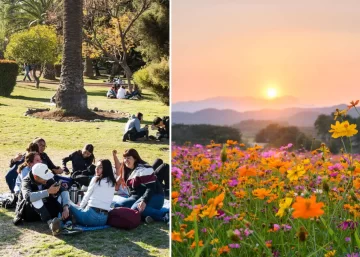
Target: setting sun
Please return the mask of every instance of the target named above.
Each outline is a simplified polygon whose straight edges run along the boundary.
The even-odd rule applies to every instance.
[[[269,98],[271,99],[276,97],[277,95],[277,90],[274,88],[268,88],[267,90],[267,94],[268,98]]]

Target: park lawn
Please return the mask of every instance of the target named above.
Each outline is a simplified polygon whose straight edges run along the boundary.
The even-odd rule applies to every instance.
[[[137,149],[142,158],[150,163],[158,157],[169,163],[169,142],[158,143],[152,142],[121,142],[126,121],[83,122],[59,122],[23,116],[27,108],[54,108],[49,101],[50,97],[54,94],[57,86],[53,84],[40,84],[40,89],[35,89],[33,83],[19,83],[9,98],[0,97],[0,193],[9,191],[4,180],[10,158],[19,152],[24,152],[27,145],[37,136],[41,136],[46,140],[47,146],[46,152],[50,157],[55,165],[61,165],[61,159],[67,156],[75,150],[81,149],[86,143],[92,143],[95,147],[94,152],[96,159],[111,158],[111,152],[114,148],[120,153],[129,148]],[[56,238],[50,235],[49,230],[46,225],[41,223],[27,224],[18,227],[12,226],[13,211],[0,209],[0,256],[95,256],[99,255],[108,256],[163,256],[168,255],[169,251],[168,227],[164,224],[142,225],[135,230],[129,232],[110,228],[102,231],[89,232],[73,237]],[[87,86],[86,90],[88,95],[88,104],[89,108],[97,107],[104,110],[116,110],[126,113],[135,114],[140,111],[144,114],[144,124],[150,124],[155,117],[169,115],[169,108],[161,103],[152,92],[144,90],[144,100],[128,100],[106,99],[107,87]],[[157,131],[149,131],[154,135]]]

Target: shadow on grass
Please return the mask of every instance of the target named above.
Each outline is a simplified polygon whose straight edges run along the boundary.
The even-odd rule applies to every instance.
[[[50,102],[50,98],[42,98],[30,97],[18,95],[12,95],[8,97],[12,99],[25,100],[33,101],[44,102]]]
[[[108,90],[102,90],[100,91],[87,91],[87,95],[90,96],[104,96],[102,97],[106,98],[106,94]]]
[[[141,225],[136,229],[129,231],[112,228],[96,231],[85,232],[79,235],[69,236],[60,236],[63,241],[77,249],[96,255],[109,256],[152,256],[157,252],[159,257],[166,255],[160,253],[169,250],[169,236],[162,226],[158,224],[153,225]]]
[[[12,224],[13,217],[11,215],[11,210],[0,208],[0,248],[2,248],[6,246],[7,245],[11,245],[16,244],[17,241],[21,234],[21,233],[20,229]]]
[[[55,91],[56,88],[53,88],[43,87],[42,88],[41,83],[39,88],[36,88],[35,85],[27,84],[17,84],[16,87],[19,88],[23,88],[29,90],[34,90],[49,91]]]
[[[8,105],[0,103],[0,106],[8,106]]]

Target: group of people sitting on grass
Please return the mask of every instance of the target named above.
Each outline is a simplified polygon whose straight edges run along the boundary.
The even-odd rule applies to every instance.
[[[164,204],[165,194],[169,194],[169,165],[158,158],[152,166],[143,161],[138,152],[134,149],[125,150],[120,161],[117,155],[117,151],[113,150],[112,155],[114,167],[109,159],[102,159],[95,162],[94,146],[90,144],[85,145],[83,149],[74,152],[62,160],[63,167],[55,166],[45,151],[46,143],[43,138],[36,138],[28,147],[25,154],[19,154],[9,162],[11,167],[5,178],[10,190],[18,197],[17,201],[13,223],[18,226],[23,220],[28,222],[40,220],[47,223],[53,234],[71,234],[81,232],[73,225],[92,226],[101,226],[107,224],[108,214],[112,207],[126,207],[141,213],[141,217],[148,223],[155,221],[169,222],[169,216],[168,211],[164,212],[162,208]],[[82,200],[70,199],[69,188],[81,188],[85,191]],[[72,173],[66,166],[68,161],[72,161]],[[77,176],[73,176],[80,171],[81,179],[77,181]],[[61,173],[70,174],[70,177],[60,176]],[[114,202],[114,195],[122,195]],[[83,178],[87,176],[88,181],[84,182]]]
[[[131,92],[127,91],[125,86],[124,85],[114,84],[113,85],[108,91],[106,95],[108,98],[119,99],[125,99],[138,100],[143,98],[139,91],[137,90],[135,90]]]
[[[158,131],[155,136],[149,136],[149,126],[147,125],[141,128],[141,122],[143,119],[143,115],[140,111],[136,116],[134,115],[130,117],[125,126],[123,138],[124,142],[128,140],[131,141],[135,141],[142,138],[160,141],[164,138],[165,139],[169,139],[170,133],[170,123],[169,116],[164,116],[163,118],[157,117],[154,119],[151,128],[153,129],[157,129]]]

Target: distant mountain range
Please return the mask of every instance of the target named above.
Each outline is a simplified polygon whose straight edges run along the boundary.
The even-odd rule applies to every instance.
[[[273,99],[263,99],[251,97],[227,97],[221,96],[198,101],[191,101],[172,103],[172,112],[196,112],[201,110],[210,108],[214,109],[223,110],[228,109],[242,111],[250,111],[264,109],[280,109],[291,108],[295,107],[302,108],[315,107],[313,106],[305,105],[300,102],[296,97],[290,96],[286,96],[280,97]]]
[[[221,110],[210,108],[194,112],[194,113],[187,112],[181,111],[183,112],[174,111],[174,107],[172,114],[172,122],[175,124],[200,124],[223,125],[228,125],[230,126],[245,120],[267,120],[278,121],[282,123],[286,122],[290,125],[306,127],[312,127],[315,121],[320,114],[324,114],[329,115],[337,109],[344,109],[348,107],[344,104],[334,106],[314,108],[302,108],[294,107],[296,108],[273,109],[265,109],[253,111],[246,111],[240,112],[233,110]],[[354,117],[357,117],[355,110],[353,108],[348,114]]]

